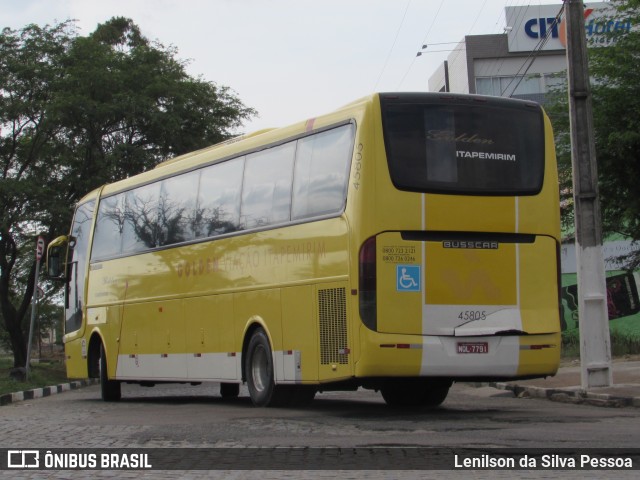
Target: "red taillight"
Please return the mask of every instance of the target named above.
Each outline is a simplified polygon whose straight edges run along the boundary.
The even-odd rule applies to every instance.
[[[377,326],[376,292],[377,288],[376,255],[376,238],[373,236],[366,240],[361,247],[359,257],[359,303],[361,319],[366,326],[375,331]]]

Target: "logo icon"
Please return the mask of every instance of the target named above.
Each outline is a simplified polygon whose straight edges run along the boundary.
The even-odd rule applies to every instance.
[[[39,468],[40,464],[39,459],[39,450],[8,450],[7,455],[7,468],[18,468],[22,469],[27,468]]]
[[[397,265],[397,291],[402,292],[417,292],[421,291],[421,281],[420,283],[421,275],[421,267],[417,265]]]

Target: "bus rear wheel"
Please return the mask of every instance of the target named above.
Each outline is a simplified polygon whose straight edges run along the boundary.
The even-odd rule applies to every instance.
[[[275,379],[272,350],[267,336],[264,330],[260,328],[254,331],[249,342],[245,359],[245,372],[247,384],[251,400],[254,405],[260,407],[283,406],[287,404],[290,399],[289,391],[283,386],[275,385]]]
[[[109,380],[107,368],[106,353],[103,345],[101,345],[100,352],[99,373],[101,389],[101,396],[104,401],[119,401],[121,398],[121,385],[119,381]]]
[[[447,396],[450,387],[452,383],[450,380],[404,380],[390,381],[381,388],[381,393],[387,405],[394,407],[436,407],[443,403]]]

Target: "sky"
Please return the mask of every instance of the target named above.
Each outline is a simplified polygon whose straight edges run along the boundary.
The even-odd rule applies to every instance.
[[[30,24],[49,25],[70,19],[76,20],[80,35],[88,35],[100,24],[115,16],[131,18],[147,38],[177,49],[177,58],[188,63],[187,70],[190,75],[231,88],[245,105],[258,111],[258,116],[245,123],[237,134],[286,125],[323,114],[376,91],[428,91],[427,81],[463,36],[502,33],[505,27],[505,6],[561,4],[562,0],[132,0],[0,0],[0,27],[18,29]]]

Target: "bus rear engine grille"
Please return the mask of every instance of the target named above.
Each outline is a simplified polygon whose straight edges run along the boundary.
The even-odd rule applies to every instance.
[[[320,346],[321,364],[325,365],[334,364],[348,364],[348,353],[347,332],[346,303],[346,297],[345,288],[334,288],[328,289],[318,290],[319,321],[320,339]]]

